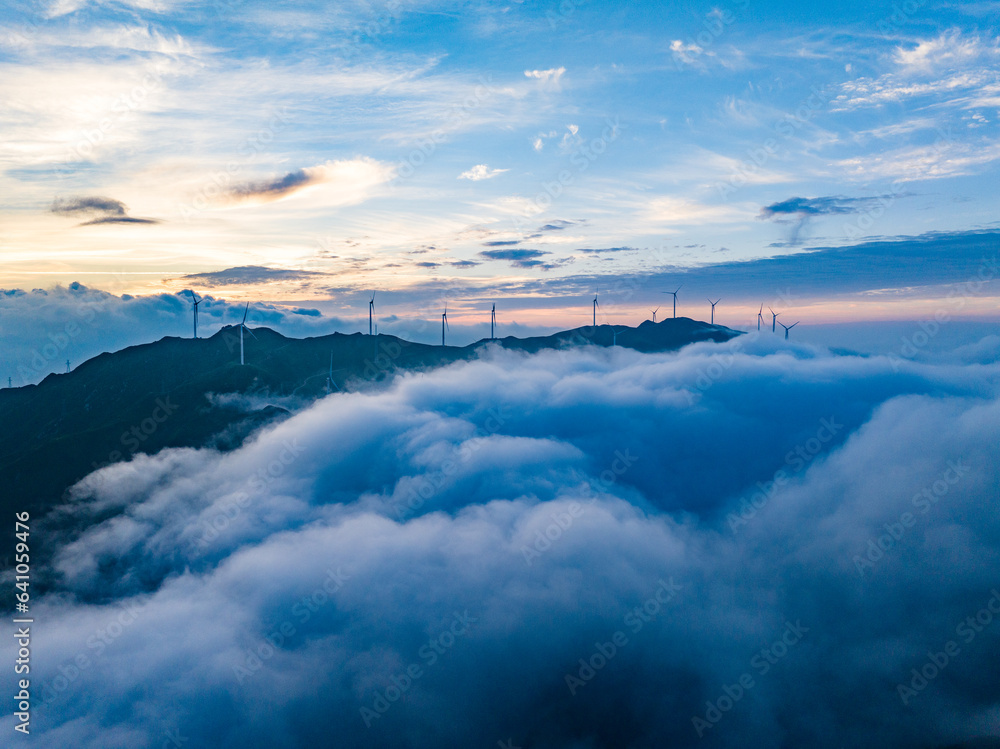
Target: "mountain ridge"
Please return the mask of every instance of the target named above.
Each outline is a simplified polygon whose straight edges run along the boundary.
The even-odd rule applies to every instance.
[[[267,327],[255,328],[244,339],[246,365],[239,365],[239,326],[226,326],[207,338],[168,337],[91,357],[68,373],[52,373],[37,384],[0,390],[0,410],[8,427],[0,438],[0,502],[3,510],[44,513],[66,499],[67,489],[95,469],[169,447],[213,447],[224,450],[237,447],[260,426],[289,414],[281,399],[306,403],[334,391],[363,390],[403,371],[421,371],[476,357],[488,345],[528,353],[586,345],[607,346],[614,344],[645,352],[672,351],[697,341],[728,341],[742,332],[684,317],[657,322],[647,321],[636,327],[603,325],[581,327],[542,337],[484,339],[465,346],[442,346],[417,343],[386,334],[338,333],[306,338],[289,338]],[[250,410],[209,397],[224,394],[257,395],[276,402]]]

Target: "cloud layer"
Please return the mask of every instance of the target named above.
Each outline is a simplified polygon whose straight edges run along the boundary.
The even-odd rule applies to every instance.
[[[1000,559],[1000,400],[998,363],[931,366],[849,357],[752,336],[724,346],[698,344],[673,355],[643,355],[623,350],[580,350],[523,357],[501,352],[425,375],[406,376],[382,393],[331,396],[230,454],[177,449],[105,469],[80,483],[66,517],[90,529],[67,539],[57,565],[65,592],[37,602],[38,638],[33,673],[49,703],[36,706],[37,746],[159,746],[178,730],[192,747],[311,746],[337,738],[342,746],[588,746],[934,746],[995,732],[1000,680],[984,663],[997,646],[995,575]],[[926,683],[912,680],[951,640],[959,649]]]

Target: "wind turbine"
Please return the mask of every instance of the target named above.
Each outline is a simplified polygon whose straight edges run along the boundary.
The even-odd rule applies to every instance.
[[[711,324],[714,325],[714,313],[715,307],[721,300],[721,298],[713,303],[709,298],[708,300],[711,305]]]
[[[245,365],[244,352],[244,330],[256,339],[256,337],[246,325],[246,320],[249,306],[249,302],[247,302],[244,315],[240,325],[240,364]]]
[[[491,317],[491,340],[495,340],[495,327],[496,321],[495,304],[494,302],[492,306]]]
[[[599,288],[595,293],[595,297],[593,301],[593,327],[596,327],[596,313],[599,306],[598,300],[599,292]]]
[[[673,318],[676,319],[676,312],[677,294],[682,287],[683,283],[676,291],[670,292],[660,292],[666,294],[673,294]]]
[[[769,306],[769,310],[772,315],[772,332],[776,332],[776,318],[782,313],[775,313]]]
[[[445,346],[445,335],[446,329],[450,330],[447,320],[447,305],[442,316],[442,346]]]
[[[617,335],[623,330],[616,328],[612,328],[613,338],[613,346],[617,346]]]
[[[762,321],[763,320],[762,316],[763,302],[759,310],[757,318],[757,329],[759,333],[761,327]]]
[[[658,307],[654,310],[650,310],[653,316],[653,321],[655,324],[656,320],[656,315],[658,311],[659,307]]]
[[[787,326],[782,323],[781,325],[785,330],[785,339],[788,340],[789,336],[789,331],[797,325],[799,321],[791,325]]]
[[[330,364],[328,376],[327,389],[328,394],[332,392],[335,387],[339,391],[339,386],[337,386],[333,378],[333,361],[334,355],[331,350],[330,360]]]
[[[203,300],[198,298],[196,294],[192,290],[188,290],[188,292],[191,296],[193,301],[193,320],[194,338],[198,339],[198,306]]]
[[[375,291],[373,291],[369,302],[369,335],[371,336],[373,333],[373,315],[374,305]]]

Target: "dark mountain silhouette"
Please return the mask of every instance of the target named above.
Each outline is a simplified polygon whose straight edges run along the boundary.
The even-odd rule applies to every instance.
[[[303,339],[290,339],[268,328],[258,328],[245,338],[245,367],[239,364],[239,327],[229,325],[208,339],[169,338],[94,357],[67,374],[51,374],[37,385],[0,390],[0,410],[5,428],[0,436],[0,506],[6,514],[27,509],[36,518],[64,500],[69,487],[100,466],[132,458],[137,453],[153,454],[166,447],[214,447],[225,451],[237,447],[260,426],[288,415],[282,399],[303,403],[333,391],[356,390],[376,386],[390,375],[405,370],[425,370],[476,356],[489,340],[463,347],[435,346],[410,342],[388,335],[337,334]],[[674,350],[698,340],[727,341],[739,332],[680,317],[656,323],[648,321],[635,328],[618,326],[617,344],[647,352]],[[612,326],[578,328],[543,337],[497,339],[494,345],[527,352],[582,345],[612,346]],[[211,395],[256,395],[261,405],[248,409]],[[332,389],[329,382],[332,355]]]

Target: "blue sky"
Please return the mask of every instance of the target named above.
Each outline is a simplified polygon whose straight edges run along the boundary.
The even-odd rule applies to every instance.
[[[608,279],[655,274],[678,277],[721,263],[748,262],[748,274],[767,272],[760,259],[891,238],[890,263],[913,273],[892,274],[891,284],[860,283],[879,267],[879,255],[838,269],[817,294],[814,261],[801,264],[803,315],[812,322],[925,316],[957,279],[947,248],[928,269],[925,239],[958,237],[997,230],[997,119],[1000,102],[998,3],[843,3],[820,9],[789,3],[413,2],[297,3],[56,0],[21,4],[0,26],[0,188],[3,192],[0,264],[8,289],[80,282],[119,293],[178,291],[194,284],[184,276],[250,267],[247,278],[198,276],[204,290],[229,298],[308,304],[334,316],[366,309],[365,290],[379,287],[388,311],[405,317],[421,299],[442,299],[457,288],[456,320],[479,309],[499,288],[520,290],[507,306],[529,325],[565,306],[567,325],[586,312],[581,300]],[[775,288],[747,289],[705,288],[752,320],[758,298],[773,299]],[[970,313],[997,316],[996,283],[990,283]],[[651,288],[634,306],[637,315],[659,292]],[[908,263],[909,237],[924,237]]]

